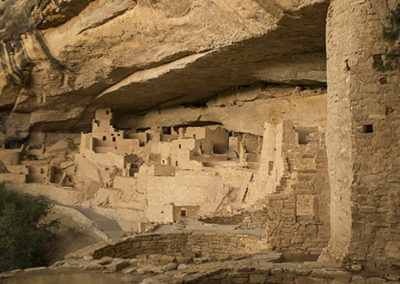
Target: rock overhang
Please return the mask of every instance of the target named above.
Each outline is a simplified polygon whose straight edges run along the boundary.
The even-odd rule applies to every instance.
[[[21,64],[18,58],[7,57],[9,61],[29,72],[29,82],[12,90],[3,87],[2,96],[8,96],[6,102],[15,112],[36,113],[30,123],[44,129],[80,129],[90,124],[86,111],[92,113],[97,108],[108,106],[127,112],[140,112],[154,108],[201,101],[231,87],[251,84],[258,81],[282,84],[322,86],[326,84],[325,47],[325,23],[328,1],[307,1],[301,5],[292,1],[278,3],[274,1],[249,1],[245,3],[221,1],[178,1],[171,5],[143,1],[129,5],[123,0],[110,3],[102,1],[89,1],[82,11],[75,11],[80,15],[70,18],[64,23],[57,22],[38,32],[24,34],[18,41],[22,46],[21,51],[31,69]],[[99,15],[97,11],[111,11],[112,17]],[[3,71],[5,77],[14,71],[10,69]],[[124,9],[115,10],[117,4],[121,4]],[[42,112],[44,119],[38,118]]]

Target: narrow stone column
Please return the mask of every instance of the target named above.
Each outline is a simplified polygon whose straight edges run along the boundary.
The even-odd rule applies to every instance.
[[[400,259],[400,75],[399,69],[385,72],[377,71],[374,65],[380,62],[381,55],[388,51],[391,45],[382,38],[383,27],[387,22],[388,12],[398,6],[396,1],[372,0],[332,0],[327,19],[327,52],[328,98],[327,147],[331,193],[331,239],[327,248],[321,256],[321,261],[334,260],[344,263],[356,270],[360,263],[364,269],[375,271],[390,275],[399,271]]]

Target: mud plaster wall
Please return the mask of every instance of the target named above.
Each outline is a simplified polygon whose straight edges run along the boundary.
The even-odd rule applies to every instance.
[[[173,222],[172,207],[172,202],[177,206],[200,206],[199,213],[204,214],[214,212],[224,196],[228,193],[229,187],[225,186],[221,177],[217,176],[215,171],[211,169],[207,171],[177,171],[174,177],[149,176],[147,179],[147,198],[149,201],[146,216],[149,220],[161,222]]]

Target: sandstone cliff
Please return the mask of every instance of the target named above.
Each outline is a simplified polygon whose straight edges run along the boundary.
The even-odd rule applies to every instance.
[[[3,111],[2,120],[7,122],[1,131],[9,138],[25,138],[30,128],[38,128],[46,130],[73,130],[88,129],[95,108],[109,105],[120,112],[133,113],[165,106],[201,101],[229,88],[259,82],[311,85],[324,85],[326,81],[325,69],[325,20],[328,2],[321,0],[293,1],[260,0],[242,1],[212,0],[201,1],[195,0],[163,1],[147,0],[79,1],[69,0],[17,1],[8,0],[0,2],[0,36],[1,42],[0,63],[0,107]]]

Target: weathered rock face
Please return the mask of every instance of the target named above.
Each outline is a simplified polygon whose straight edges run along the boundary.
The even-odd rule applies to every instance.
[[[5,0],[0,3],[1,18],[0,21],[0,36],[4,42],[6,41],[17,38],[22,34],[33,31],[36,27],[42,29],[59,25],[67,21],[81,12],[92,0],[77,1],[75,0],[59,0],[53,1],[49,0],[29,1],[30,0],[13,1]]]
[[[310,0],[301,2],[264,0],[238,1],[212,0],[146,1],[117,0],[111,1],[60,1],[28,1],[3,1],[0,5],[4,15],[0,21],[2,44],[0,76],[0,107],[31,114],[27,123],[43,129],[77,129],[88,126],[94,110],[101,106],[108,106],[127,112],[135,112],[157,107],[201,100],[233,86],[245,85],[258,81],[293,84],[307,84],[320,85],[325,83],[325,56],[324,25],[328,1]]]
[[[305,127],[318,125],[324,127],[326,122],[326,88],[320,88],[303,89],[290,86],[256,86],[258,85],[245,88],[237,88],[218,95],[206,103],[198,105],[194,104],[188,104],[159,109],[140,114],[120,114],[116,122],[117,126],[124,129],[144,129],[153,127],[156,125],[164,127],[180,125],[205,125],[213,122],[220,123],[229,130],[237,132],[250,133],[255,135],[262,136],[264,132],[264,126],[265,122],[274,123],[278,123],[285,119],[293,120]]]

